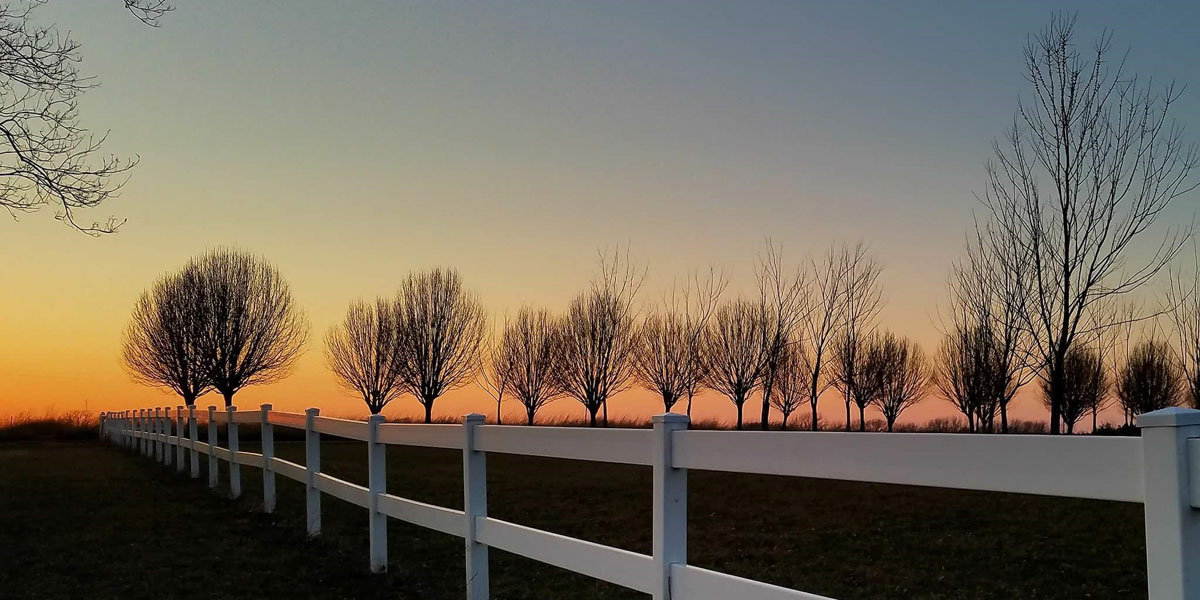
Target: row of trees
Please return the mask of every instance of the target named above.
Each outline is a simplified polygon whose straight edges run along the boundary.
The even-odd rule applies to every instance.
[[[869,407],[880,412],[890,432],[904,411],[936,391],[963,413],[972,432],[1007,431],[1007,407],[1019,388],[1038,374],[1003,344],[1003,320],[990,318],[992,306],[972,303],[979,273],[957,268],[952,279],[953,326],[932,358],[911,340],[877,328],[874,321],[882,295],[878,285],[879,265],[860,244],[837,246],[802,268],[785,269],[779,249],[769,243],[756,268],[757,295],[722,300],[728,282],[711,270],[673,288],[660,304],[644,312],[634,309],[644,273],[618,254],[602,257],[599,277],[560,314],[525,306],[493,333],[484,307],[453,270],[438,269],[409,275],[393,296],[355,302],[325,337],[327,364],[343,385],[359,394],[373,415],[406,393],[423,405],[427,423],[432,420],[435,401],[450,390],[475,382],[497,402],[497,420],[504,400],[516,400],[532,425],[539,410],[555,399],[572,398],[583,406],[592,425],[607,424],[609,398],[636,385],[655,393],[666,412],[684,402],[690,415],[695,394],[707,388],[726,396],[737,410],[737,427],[742,429],[745,404],[757,393],[765,414],[759,425],[765,428],[773,408],[786,428],[791,416],[808,405],[815,431],[817,405],[824,392],[837,387],[846,406],[845,430],[851,430],[853,408],[863,431]],[[189,405],[207,391],[217,391],[230,406],[238,389],[286,377],[307,340],[307,322],[278,271],[256,255],[221,248],[203,255],[157,281],[138,301],[125,337],[124,356],[130,371],[140,381],[173,389]],[[1135,341],[1131,318],[1123,318],[1125,336],[1109,336],[1110,344],[1073,345],[1064,361],[1060,416],[1069,434],[1081,420],[1119,402],[1126,417],[1196,399],[1196,370],[1172,345],[1150,336]],[[1169,297],[1180,347],[1196,348],[1196,292],[1175,276]],[[1054,396],[1049,379],[1040,378],[1040,387],[1048,409]]]

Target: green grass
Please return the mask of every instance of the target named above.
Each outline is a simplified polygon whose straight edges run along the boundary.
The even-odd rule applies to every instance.
[[[227,485],[223,468],[221,494],[148,460],[97,442],[0,444],[0,597],[193,598],[227,597],[462,598],[462,540],[395,521],[389,523],[389,573],[367,574],[366,511],[324,496],[324,535],[314,540],[305,539],[303,487],[280,476],[277,514],[261,514],[260,471],[243,467],[244,496],[236,502],[222,497]],[[689,563],[845,600],[875,598],[1145,598],[1144,546],[1141,505],[778,477],[695,472],[689,473]],[[493,517],[639,552],[650,552],[650,469],[493,454],[489,458],[489,510]],[[642,598],[638,594],[493,549],[491,573],[494,598]],[[452,450],[388,447],[389,492],[454,508],[461,507],[461,455]],[[323,467],[334,476],[365,484],[365,445],[353,442],[323,443]],[[277,451],[281,457],[303,463],[303,444],[283,441]]]

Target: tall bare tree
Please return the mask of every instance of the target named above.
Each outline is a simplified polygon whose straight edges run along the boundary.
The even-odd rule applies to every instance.
[[[683,295],[683,312],[688,335],[687,351],[688,357],[687,367],[684,379],[683,392],[687,402],[686,414],[690,417],[692,413],[693,399],[707,379],[707,369],[704,353],[704,347],[710,320],[718,305],[720,298],[728,285],[728,280],[710,267],[706,276],[699,273],[693,275]]]
[[[635,330],[633,302],[644,280],[644,273],[632,265],[627,255],[622,258],[618,250],[611,257],[601,256],[600,277],[592,283],[591,289],[574,298],[560,324],[561,361],[559,367],[559,387],[585,407],[591,426],[597,426],[597,412],[604,409],[604,423],[607,427],[607,399],[629,387],[633,381],[634,367]]]
[[[139,298],[124,334],[123,356],[126,367],[135,380],[148,385],[167,387],[180,396],[186,405],[194,405],[197,398],[209,390],[211,385],[201,348],[204,334],[209,323],[206,317],[201,285],[193,273],[172,273],[161,278]]]
[[[344,320],[330,329],[325,336],[327,364],[343,386],[360,394],[372,414],[379,414],[386,405],[403,393],[400,381],[400,353],[402,332],[398,307],[394,299],[377,298],[374,304],[356,300],[350,307]]]
[[[766,348],[762,342],[767,328],[766,317],[761,303],[740,299],[719,305],[710,324],[704,346],[704,352],[708,386],[728,397],[737,409],[736,429],[743,429],[743,410],[745,402],[759,385],[765,362],[764,355]]]
[[[845,292],[847,277],[856,270],[856,266],[869,259],[864,245],[860,242],[853,246],[843,244],[840,249],[831,247],[819,264],[814,260],[811,265],[812,273],[810,277],[811,303],[801,324],[802,337],[798,354],[809,379],[808,403],[811,413],[811,428],[814,432],[819,428],[818,403],[822,394],[836,384],[836,379],[827,364],[834,345],[846,321],[847,296]]]
[[[482,361],[475,375],[476,384],[496,403],[497,409],[496,415],[498,424],[503,424],[501,409],[506,393],[511,391],[511,383],[508,378],[508,373],[501,366],[503,347],[494,332],[490,331],[482,347]],[[508,321],[506,317],[504,328],[508,329]]]
[[[522,308],[511,322],[506,322],[495,360],[496,379],[505,381],[512,394],[524,406],[528,425],[533,425],[536,414],[543,406],[563,394],[556,374],[559,367],[559,337],[557,320],[547,311]]]
[[[930,370],[923,351],[915,342],[889,333],[873,336],[867,347],[867,378],[872,382],[872,388],[875,392],[873,402],[884,416],[888,432],[893,432],[895,423],[903,412],[923,399],[930,381]]]
[[[1092,408],[1100,404],[1108,393],[1109,382],[1104,364],[1100,355],[1093,347],[1079,343],[1068,352],[1065,364],[1064,391],[1061,404],[1061,415],[1067,434],[1072,434],[1076,425],[1089,414]],[[1045,403],[1050,404],[1050,383],[1043,380],[1043,393]]]
[[[37,25],[34,18],[41,1],[0,5],[0,206],[13,217],[52,205],[57,207],[57,218],[82,232],[95,235],[114,232],[122,223],[114,218],[88,224],[78,220],[77,211],[95,207],[119,193],[124,183],[122,177],[138,160],[122,160],[104,153],[102,148],[106,135],[94,135],[79,122],[78,99],[97,83],[77,70],[81,60],[79,43],[53,25]],[[124,0],[124,7],[143,23],[154,26],[171,7],[161,0]]]
[[[1138,344],[1132,349],[1126,362],[1117,375],[1116,382],[1117,395],[1126,411],[1133,416],[1177,405],[1180,399],[1182,377],[1175,357],[1170,345],[1164,342],[1153,340],[1147,340]]]
[[[236,249],[216,249],[190,261],[184,269],[186,276],[196,278],[202,287],[205,317],[208,321],[201,348],[212,387],[222,395],[226,406],[231,406],[236,392],[247,386],[274,382],[287,376],[307,341],[309,327],[306,316],[296,305],[289,285],[275,267],[256,255]]]
[[[1182,378],[1186,381],[1187,402],[1193,408],[1200,408],[1200,254],[1195,254],[1195,271],[1188,277],[1180,270],[1172,271],[1167,293],[1167,312],[1173,325],[1174,340],[1176,344],[1176,354]]]
[[[401,387],[416,398],[425,410],[425,423],[432,423],[432,412],[435,401],[445,393],[469,383],[478,369],[487,318],[484,307],[474,294],[464,289],[458,271],[438,268],[425,272],[410,274],[401,285],[397,301],[400,328],[399,367]]]
[[[856,368],[861,362],[859,354],[866,340],[874,330],[876,318],[882,306],[882,291],[878,281],[882,270],[878,262],[866,252],[861,245],[846,254],[841,292],[843,305],[843,319],[839,334],[835,337],[834,360],[831,365],[831,375],[837,387],[842,391],[845,404],[846,423],[845,428],[848,432],[851,427],[851,403],[859,404],[860,418],[869,401],[865,399],[854,400],[857,376]],[[860,431],[865,425],[860,423]]]
[[[809,371],[803,356],[799,344],[787,345],[784,352],[776,359],[783,362],[775,368],[775,389],[770,400],[770,405],[781,413],[781,428],[787,430],[789,417],[809,399],[809,388],[810,384]]]
[[[795,339],[803,321],[808,317],[809,305],[807,276],[801,268],[790,272],[784,267],[782,249],[768,239],[766,250],[759,257],[756,274],[759,291],[759,300],[765,320],[762,343],[764,364],[761,371],[760,386],[762,399],[760,423],[761,430],[767,430],[769,425],[769,414],[779,369],[784,365],[784,358],[789,346]]]
[[[995,143],[995,157],[988,167],[988,185],[982,201],[991,214],[993,235],[1016,250],[1006,267],[1031,269],[1032,294],[1022,313],[1040,375],[1048,392],[1052,434],[1060,431],[1066,394],[1066,357],[1081,335],[1089,334],[1082,325],[1090,306],[1107,298],[1127,294],[1141,287],[1165,267],[1190,233],[1189,229],[1165,232],[1143,261],[1131,264],[1128,251],[1152,229],[1158,217],[1176,199],[1195,188],[1191,173],[1200,158],[1196,146],[1185,142],[1182,128],[1167,119],[1179,94],[1172,84],[1157,92],[1123,71],[1124,61],[1110,61],[1111,35],[1102,35],[1088,58],[1075,45],[1075,18],[1058,16],[1025,46],[1025,76],[1032,86],[1032,101],[1020,101],[1015,121],[1004,141]]]

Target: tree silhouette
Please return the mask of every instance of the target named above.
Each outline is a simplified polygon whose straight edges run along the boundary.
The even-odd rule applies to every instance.
[[[483,306],[475,296],[463,289],[458,272],[453,270],[434,269],[423,273],[409,275],[401,286],[397,301],[398,320],[401,331],[399,351],[399,377],[402,388],[416,398],[425,409],[424,421],[431,424],[433,404],[441,395],[470,382],[478,368],[487,317]]]
[[[762,360],[764,361],[761,371],[759,384],[762,398],[760,428],[767,431],[769,424],[769,412],[778,376],[778,371],[785,363],[784,358],[801,324],[809,315],[808,283],[804,272],[798,269],[790,274],[785,272],[781,249],[768,240],[766,251],[760,255],[756,272],[761,310],[764,320]]]
[[[557,321],[547,310],[522,308],[511,322],[506,322],[495,359],[496,378],[506,381],[509,390],[525,408],[527,424],[533,425],[536,414],[542,407],[563,394],[557,374],[560,357],[560,341]]]
[[[808,369],[798,344],[793,344],[786,347],[785,351],[778,358],[782,363],[775,368],[776,379],[774,392],[770,400],[771,406],[780,412],[782,417],[781,428],[787,430],[789,416],[809,399],[809,387],[810,381]]]
[[[1060,412],[1067,434],[1072,434],[1078,422],[1100,403],[1108,392],[1108,381],[1103,362],[1098,352],[1089,346],[1078,344],[1070,349],[1065,360],[1062,393],[1058,400],[1060,404]],[[1049,381],[1042,381],[1044,403],[1049,406],[1052,401],[1052,393]]]
[[[764,353],[766,348],[763,342],[767,328],[767,320],[761,303],[740,299],[719,305],[710,324],[704,346],[704,352],[708,387],[727,396],[735,406],[737,411],[736,429],[742,430],[743,426],[743,408],[746,401],[759,384],[765,363]]]
[[[475,374],[475,382],[484,392],[496,402],[497,410],[496,415],[498,424],[503,424],[501,410],[505,395],[512,390],[507,371],[501,368],[502,355],[503,347],[493,331],[489,329],[489,333],[482,347],[482,358],[481,363]],[[506,317],[505,327],[507,330],[508,322]]]
[[[1134,347],[1116,379],[1117,394],[1125,410],[1133,416],[1177,405],[1180,397],[1182,378],[1170,345],[1164,342],[1153,340],[1147,340]]]
[[[1172,272],[1167,292],[1167,312],[1174,327],[1176,354],[1182,378],[1185,380],[1188,404],[1193,408],[1200,408],[1200,254],[1193,256],[1195,271],[1186,278],[1181,270]]]
[[[137,160],[123,160],[103,154],[102,148],[106,135],[95,136],[79,122],[78,102],[81,95],[98,84],[79,72],[80,46],[69,34],[60,32],[55,25],[41,26],[33,22],[35,11],[42,1],[0,6],[0,207],[14,217],[21,213],[31,213],[49,205],[58,206],[57,218],[78,230],[93,235],[112,233],[122,224],[111,216],[106,222],[80,223],[76,211],[95,207],[119,193],[125,181],[117,178],[137,164]],[[172,9],[162,0],[124,0],[124,7],[143,23],[156,27],[160,17]]]
[[[211,385],[201,348],[208,321],[202,295],[203,289],[194,273],[186,272],[165,275],[139,298],[125,332],[123,342],[123,356],[126,367],[135,380],[148,385],[167,387],[180,396],[186,405],[193,406],[197,398],[209,390]]]
[[[240,250],[216,249],[190,261],[184,269],[186,276],[196,278],[201,287],[207,326],[200,348],[212,387],[222,395],[226,406],[232,406],[235,392],[247,386],[273,382],[286,377],[302,351],[308,335],[308,322],[302,311],[296,306],[289,286],[275,267],[254,255]]]
[[[361,301],[354,302],[350,307],[344,320],[330,329],[326,335],[326,357],[330,368],[344,386],[360,394],[372,414],[379,414],[385,406],[402,393],[400,382],[400,342],[403,332],[400,327],[397,302],[379,297],[373,304]]]
[[[644,279],[644,274],[633,267],[627,256],[623,259],[615,251],[611,258],[601,256],[599,277],[588,290],[574,299],[559,324],[560,360],[557,371],[559,388],[582,404],[587,412],[590,426],[597,426],[597,412],[604,408],[604,423],[607,427],[607,401],[609,397],[627,388],[633,381],[634,367],[635,329],[632,303]]]
[[[858,385],[856,369],[860,362],[859,351],[864,347],[864,343],[874,330],[876,318],[882,306],[882,291],[878,281],[882,270],[878,262],[860,246],[843,255],[844,266],[842,285],[840,290],[843,316],[839,334],[834,337],[834,355],[830,375],[835,384],[843,393],[846,421],[845,430],[849,431],[851,427],[851,404],[858,404],[861,419],[864,409],[871,402],[866,398],[855,398],[855,390]],[[860,431],[866,427],[860,422]]]
[[[923,399],[929,384],[930,372],[925,356],[919,346],[910,340],[889,333],[874,335],[868,344],[864,377],[873,391],[872,400],[883,415],[889,432],[893,432],[895,423],[903,412]]]
[[[1067,394],[1067,355],[1080,339],[1094,335],[1083,325],[1092,304],[1137,290],[1165,267],[1191,232],[1185,230],[1166,233],[1143,262],[1131,264],[1127,251],[1150,230],[1164,210],[1177,198],[1196,187],[1190,176],[1200,157],[1195,145],[1184,143],[1183,128],[1167,121],[1179,93],[1169,84],[1159,94],[1123,71],[1124,62],[1108,60],[1112,37],[1107,33],[1098,40],[1090,61],[1081,54],[1074,40],[1074,17],[1056,16],[1025,48],[1026,79],[1033,85],[1032,101],[1019,103],[1017,116],[1004,141],[995,143],[995,157],[988,167],[988,184],[982,201],[991,214],[990,235],[1001,252],[1000,267],[1015,271],[1029,269],[1033,292],[1021,310],[1022,326],[1029,332],[1030,348],[1049,397],[1051,433],[1059,433]]]

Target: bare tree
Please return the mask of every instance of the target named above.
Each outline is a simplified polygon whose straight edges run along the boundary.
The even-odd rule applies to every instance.
[[[1186,383],[1188,403],[1192,408],[1200,408],[1200,253],[1195,258],[1195,270],[1190,278],[1185,278],[1181,270],[1172,272],[1166,298],[1168,307],[1167,312],[1173,325],[1176,348],[1176,354],[1181,374]]]
[[[1117,394],[1125,410],[1133,416],[1177,405],[1179,403],[1182,377],[1170,345],[1164,342],[1153,340],[1147,340],[1136,345],[1130,353],[1127,361],[1118,374],[1116,381]]]
[[[810,426],[814,432],[820,427],[817,413],[820,396],[836,384],[837,379],[827,365],[833,347],[846,321],[847,296],[846,291],[848,275],[856,272],[861,262],[870,260],[865,247],[861,242],[852,247],[844,244],[840,249],[830,248],[821,263],[812,261],[810,283],[812,294],[811,304],[801,324],[802,337],[799,355],[809,381],[808,401],[811,412]]]
[[[989,319],[973,325],[960,323],[952,332],[946,334],[938,351],[934,381],[941,395],[958,409],[967,419],[969,432],[991,432],[995,415],[1008,386],[1008,382]]]
[[[875,403],[885,418],[888,432],[893,432],[895,423],[904,411],[922,400],[929,385],[931,372],[924,354],[920,347],[914,342],[891,333],[875,336],[869,347],[869,361],[877,365],[880,376],[876,388]]]
[[[1069,351],[1065,362],[1064,379],[1064,392],[1061,398],[1061,415],[1067,434],[1073,433],[1076,425],[1088,414],[1092,407],[1099,404],[1108,391],[1108,381],[1104,364],[1098,352],[1087,345],[1078,344]],[[1052,397],[1049,381],[1042,380],[1044,402],[1049,405]]]
[[[289,286],[277,269],[259,257],[241,250],[216,249],[190,261],[184,270],[188,277],[196,277],[201,286],[207,328],[201,344],[201,352],[207,366],[209,379],[214,389],[222,394],[226,406],[232,406],[235,392],[247,386],[273,382],[286,377],[302,351],[308,335],[308,320],[295,303]]]
[[[1031,368],[1030,333],[1024,317],[1032,289],[1032,270],[1024,259],[1022,251],[1013,239],[995,234],[993,229],[977,225],[973,238],[968,245],[965,259],[954,265],[949,281],[950,313],[950,335],[961,335],[967,331],[976,336],[987,333],[989,340],[978,339],[973,346],[961,348],[975,351],[980,359],[984,353],[997,369],[991,381],[995,386],[994,397],[980,397],[976,407],[984,409],[990,427],[993,405],[1000,418],[1000,432],[1008,433],[1008,408],[1019,390],[1036,376],[1038,370]]]
[[[704,347],[710,320],[718,305],[719,300],[728,285],[728,280],[710,267],[705,277],[698,273],[692,276],[690,283],[683,296],[683,311],[688,335],[687,351],[688,359],[683,385],[683,392],[687,400],[686,414],[690,417],[692,413],[693,399],[707,379],[707,369],[704,353]]]
[[[776,359],[782,362],[775,369],[775,389],[770,400],[771,406],[780,412],[782,417],[781,428],[787,430],[789,417],[809,399],[809,389],[810,383],[809,370],[798,344],[787,345],[784,352]]]
[[[1159,94],[1123,72],[1124,63],[1107,60],[1112,38],[1106,33],[1098,41],[1089,61],[1074,43],[1074,17],[1056,16],[1025,48],[1026,77],[1033,86],[1032,102],[1020,102],[1017,117],[1003,144],[995,143],[995,157],[988,167],[989,182],[983,200],[992,217],[993,235],[1016,250],[1007,266],[1031,268],[1032,294],[1022,313],[1040,375],[1047,382],[1052,433],[1059,433],[1066,393],[1066,355],[1085,331],[1081,325],[1092,303],[1133,292],[1159,273],[1179,249],[1191,230],[1167,232],[1141,263],[1129,264],[1128,250],[1150,230],[1161,213],[1176,199],[1196,187],[1190,176],[1200,157],[1195,145],[1185,143],[1183,129],[1166,119],[1179,94],[1171,84]]]
[[[445,393],[469,383],[478,369],[487,318],[485,309],[476,296],[463,288],[459,274],[454,269],[438,269],[410,274],[400,287],[397,302],[401,332],[398,361],[401,387],[415,397],[425,410],[424,421],[431,424],[434,402]]]
[[[746,401],[759,384],[765,363],[764,355],[765,347],[762,343],[767,326],[762,304],[740,299],[720,305],[715,312],[705,340],[704,351],[708,387],[726,395],[737,408],[737,429],[743,429],[743,408]]]
[[[134,379],[146,385],[167,387],[180,396],[186,405],[194,405],[197,398],[207,392],[211,386],[201,348],[204,334],[209,323],[204,312],[203,290],[194,273],[184,272],[165,275],[139,298],[124,334],[123,357],[127,369]]]
[[[843,316],[839,334],[835,338],[835,348],[834,362],[830,365],[832,379],[844,395],[846,422],[845,428],[848,432],[851,427],[851,405],[856,402],[860,409],[860,419],[867,403],[863,400],[855,401],[856,375],[855,369],[860,362],[859,351],[874,329],[877,315],[882,306],[882,291],[879,284],[879,278],[882,269],[876,260],[868,254],[861,244],[844,252],[842,256],[843,268],[841,292]]]
[[[503,424],[501,409],[505,394],[510,391],[511,385],[508,377],[509,373],[501,368],[503,347],[493,331],[489,330],[487,338],[482,347],[482,361],[475,375],[476,384],[490,397],[496,402],[497,410],[497,424]],[[508,321],[506,317],[504,328],[508,329]]]
[[[779,369],[784,365],[784,356],[809,312],[808,301],[807,279],[803,270],[798,269],[789,274],[785,271],[781,249],[768,240],[766,251],[760,255],[756,271],[756,277],[759,289],[759,300],[765,320],[762,356],[764,363],[761,373],[760,384],[762,401],[760,428],[767,431],[769,424],[769,414]]]
[[[632,354],[635,376],[642,386],[657,393],[661,398],[665,412],[669,412],[686,391],[687,378],[692,357],[688,329],[678,313],[666,312],[647,316],[636,332]]]
[[[82,232],[97,235],[114,232],[122,223],[111,217],[104,222],[83,223],[77,220],[77,211],[95,207],[119,193],[124,183],[120,176],[134,166],[138,160],[122,160],[101,151],[106,135],[95,136],[79,122],[78,102],[81,95],[98,84],[77,70],[81,60],[79,43],[53,25],[36,25],[33,18],[42,1],[0,6],[0,206],[14,218],[23,213],[31,213],[51,204],[57,207],[57,218]],[[144,23],[154,26],[171,7],[161,0],[124,0],[124,7]]]
[[[505,381],[509,390],[525,408],[528,425],[533,425],[536,414],[542,407],[562,394],[556,374],[559,367],[559,339],[556,319],[547,311],[522,308],[511,322],[506,322],[495,360],[496,379]]]
[[[404,392],[400,382],[400,349],[403,332],[400,326],[400,316],[396,301],[379,297],[373,304],[361,301],[352,303],[343,322],[332,327],[326,334],[326,356],[329,367],[343,386],[360,394],[372,414],[379,414],[384,407]]]
[[[597,426],[597,412],[604,409],[604,423],[607,427],[607,401],[609,397],[627,388],[633,382],[634,366],[634,323],[633,302],[644,279],[644,272],[636,270],[626,255],[623,259],[617,251],[611,258],[601,255],[600,278],[593,282],[590,290],[574,298],[560,324],[561,359],[558,371],[560,389],[584,405],[591,426]]]

